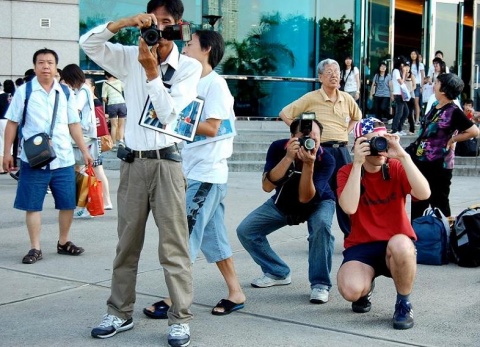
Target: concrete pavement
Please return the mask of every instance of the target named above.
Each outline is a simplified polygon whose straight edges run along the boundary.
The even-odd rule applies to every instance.
[[[247,297],[245,309],[223,317],[212,316],[209,311],[227,292],[222,278],[215,265],[207,263],[202,255],[194,265],[194,319],[191,323],[192,346],[357,346],[480,346],[479,316],[480,298],[480,269],[465,269],[452,264],[439,267],[419,265],[414,291],[411,297],[415,314],[415,327],[409,330],[396,332],[390,324],[395,300],[395,291],[391,280],[382,277],[377,280],[371,313],[355,315],[336,289],[336,273],[342,261],[342,235],[334,220],[334,231],[336,242],[332,275],[333,285],[328,304],[314,305],[309,303],[309,285],[307,275],[307,254],[308,250],[306,225],[283,228],[269,237],[274,248],[292,268],[292,285],[258,290],[250,286],[250,281],[260,275],[260,269],[241,246],[235,234],[236,227],[247,214],[270,196],[260,189],[260,173],[236,172],[230,174],[229,187],[226,203],[226,220],[238,275]],[[140,261],[134,318],[135,328],[105,340],[90,338],[90,329],[98,324],[106,310],[105,302],[109,295],[110,278],[116,243],[116,210],[106,212],[105,216],[86,220],[74,220],[70,239],[87,250],[79,258],[55,254],[58,235],[57,216],[51,195],[46,197],[43,215],[42,248],[44,259],[33,265],[24,265],[20,261],[29,249],[24,213],[13,209],[16,182],[7,175],[1,175],[0,180],[0,197],[2,204],[0,212],[0,314],[3,319],[0,328],[0,346],[166,346],[167,322],[163,320],[150,320],[142,314],[143,307],[168,295],[156,251],[158,238],[153,219],[149,220],[144,250]],[[454,177],[451,196],[452,211],[455,215],[471,204],[480,202],[477,177]],[[115,209],[119,172],[109,169],[108,173]]]

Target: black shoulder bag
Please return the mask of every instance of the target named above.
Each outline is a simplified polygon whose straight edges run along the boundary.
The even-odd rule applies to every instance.
[[[27,159],[31,168],[40,168],[46,166],[56,158],[56,154],[51,143],[58,105],[58,100],[59,92],[56,91],[54,108],[53,111],[52,122],[50,128],[50,134],[44,133],[39,133],[34,135],[28,139],[25,140],[23,146]],[[25,101],[22,124],[22,128],[25,123],[26,113],[28,102],[28,97]]]
[[[340,91],[344,91],[345,86],[346,82],[348,79],[352,71],[352,68],[345,79],[344,72],[345,71],[342,71],[342,75],[340,81],[340,85],[339,89]]]

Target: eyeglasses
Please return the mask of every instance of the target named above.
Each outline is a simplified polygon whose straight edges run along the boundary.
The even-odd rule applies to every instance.
[[[335,75],[339,76],[340,74],[340,70],[327,70],[322,73],[322,75],[325,75],[331,77],[329,76]]]

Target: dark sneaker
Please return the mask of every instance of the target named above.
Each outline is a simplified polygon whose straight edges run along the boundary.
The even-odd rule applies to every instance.
[[[95,328],[91,332],[91,336],[97,338],[108,338],[114,336],[118,332],[126,331],[133,328],[133,319],[131,318],[125,320],[113,315],[105,314],[101,323]]]
[[[364,296],[355,302],[352,303],[352,311],[358,313],[366,313],[370,311],[371,309],[371,299],[375,285],[375,280],[373,280],[371,284],[371,287],[369,292]]]
[[[407,301],[403,300],[399,300],[395,306],[395,311],[393,317],[393,328],[402,330],[412,328],[414,324],[413,315],[413,309],[411,303]]]
[[[168,342],[169,346],[174,347],[184,347],[189,345],[190,343],[190,334],[189,325],[187,324],[174,324],[169,327]]]

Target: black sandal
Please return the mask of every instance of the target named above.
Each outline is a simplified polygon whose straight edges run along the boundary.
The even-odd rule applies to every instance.
[[[77,256],[83,253],[84,251],[83,247],[78,247],[75,245],[70,241],[69,241],[64,244],[65,245],[60,245],[59,241],[58,243],[57,241],[57,253],[60,254]]]
[[[33,264],[39,260],[40,260],[43,258],[42,251],[40,250],[35,249],[31,249],[26,256],[23,257],[22,262],[24,264]]]

